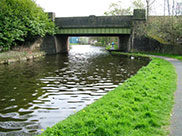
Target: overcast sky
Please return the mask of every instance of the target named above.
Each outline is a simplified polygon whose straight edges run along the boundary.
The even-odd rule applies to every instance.
[[[105,10],[106,11],[108,11],[109,6],[112,2],[115,3],[119,1],[120,0],[35,0],[37,4],[41,7],[47,12],[55,12],[57,17],[65,17],[78,16],[82,16],[97,15],[95,16],[104,15]],[[163,1],[165,0],[156,0],[155,4],[153,6],[153,10],[152,14],[156,14],[161,15],[163,14]],[[122,0],[123,2],[122,8],[123,7],[128,7],[131,5],[131,1],[133,0]],[[171,0],[170,0],[171,2],[173,1]]]

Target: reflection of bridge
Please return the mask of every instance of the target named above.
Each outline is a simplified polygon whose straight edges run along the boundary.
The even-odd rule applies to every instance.
[[[119,50],[126,51],[131,51],[132,41],[133,35],[133,31],[136,24],[135,25],[136,22],[145,21],[145,10],[141,9],[136,9],[133,16],[102,16],[96,17],[98,16],[80,17],[74,17],[56,18],[54,13],[49,14],[51,18],[55,23],[58,28],[59,28],[57,34],[54,36],[47,36],[44,40],[43,48],[49,53],[51,54],[61,52],[67,52],[69,47],[68,46],[68,37],[71,36],[118,36],[119,38]]]

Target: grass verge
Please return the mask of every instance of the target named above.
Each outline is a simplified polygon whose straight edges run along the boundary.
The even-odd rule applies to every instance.
[[[105,49],[108,50],[110,50],[112,47],[112,45],[106,45]],[[118,45],[115,44],[114,47],[115,51],[116,50],[118,49]]]
[[[181,60],[182,60],[182,55],[177,55],[167,54],[153,53],[147,53],[145,54],[153,55],[162,56],[176,59]]]
[[[169,132],[168,126],[169,124],[170,115],[173,103],[173,94],[176,89],[176,74],[173,66],[168,62],[164,60],[157,58],[152,58],[152,60],[147,66],[140,69],[137,74],[126,81],[120,86],[115,89],[94,103],[73,115],[72,115],[65,120],[56,124],[56,125],[51,128],[47,128],[47,130],[41,134],[44,136],[104,136],[166,136]]]
[[[69,43],[69,45],[80,45],[80,43]]]
[[[121,52],[118,54],[127,55],[131,55],[138,56],[142,56],[146,57],[150,55],[162,56],[176,59],[181,60],[182,60],[182,55],[177,55],[167,54],[153,53],[129,53]],[[113,54],[117,54],[119,52],[113,52]]]

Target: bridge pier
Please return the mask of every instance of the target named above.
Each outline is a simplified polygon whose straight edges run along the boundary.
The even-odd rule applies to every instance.
[[[42,50],[46,52],[46,54],[52,54],[63,53],[67,53],[69,49],[68,40],[68,36],[55,35],[53,36],[48,36],[44,37],[44,38],[43,42],[41,46],[41,50]]]
[[[119,38],[119,44],[118,42],[119,47],[118,45],[120,51],[126,52],[130,52],[131,50],[131,49],[130,45],[131,47],[131,41],[130,43],[131,36],[129,35],[120,35]]]
[[[63,53],[67,53],[69,51],[69,47],[68,36],[55,35],[56,39],[56,48],[57,52],[55,53],[61,53],[59,52]]]

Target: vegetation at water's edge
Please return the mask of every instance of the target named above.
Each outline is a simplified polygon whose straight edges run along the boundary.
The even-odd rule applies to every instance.
[[[178,16],[167,16],[169,17],[162,16],[164,17],[158,16],[160,17],[154,16],[149,16],[148,20],[147,21],[143,23],[139,23],[135,30],[137,37],[148,37],[154,39],[163,44],[171,44],[181,46],[182,44],[182,36],[181,38],[182,32],[182,22],[181,24],[182,18]]]
[[[49,19],[48,18],[48,14],[44,13],[43,9],[36,5],[35,1],[31,0],[0,0],[0,50],[1,50],[5,51],[10,49],[16,45],[23,45],[25,41],[30,41],[34,39],[35,37],[39,36],[43,37],[47,34],[54,34],[55,30],[55,27],[53,22]]]
[[[182,55],[166,54],[156,53],[134,53],[136,52],[132,53],[120,52],[120,54],[125,55],[131,55],[138,56],[142,56],[147,57],[145,56],[151,55],[162,56],[176,59],[181,60],[182,60]],[[117,52],[112,53],[115,54],[117,54]]]
[[[98,41],[93,45],[98,46],[106,46],[111,45],[112,42],[117,43],[118,43],[118,37],[91,37],[90,40],[93,41]],[[92,44],[92,43],[91,42],[91,44]]]
[[[173,65],[163,59],[153,58],[151,62],[145,67],[139,70],[137,74],[129,79],[124,83],[94,103],[75,114],[69,117],[65,120],[46,130],[41,136],[82,136],[88,135],[103,136],[147,136],[166,136],[169,130],[168,128],[170,116],[171,111],[173,103],[173,94],[176,89],[176,75]]]
[[[115,46],[114,44],[112,49],[112,46],[112,45],[108,45],[106,46],[106,50],[110,50],[111,49],[117,50],[118,49],[118,45],[115,44]]]
[[[147,54],[154,55],[167,57],[176,59],[181,60],[182,60],[182,55],[177,55],[167,54],[153,53],[144,53]]]
[[[69,43],[69,45],[81,45],[78,43]]]

